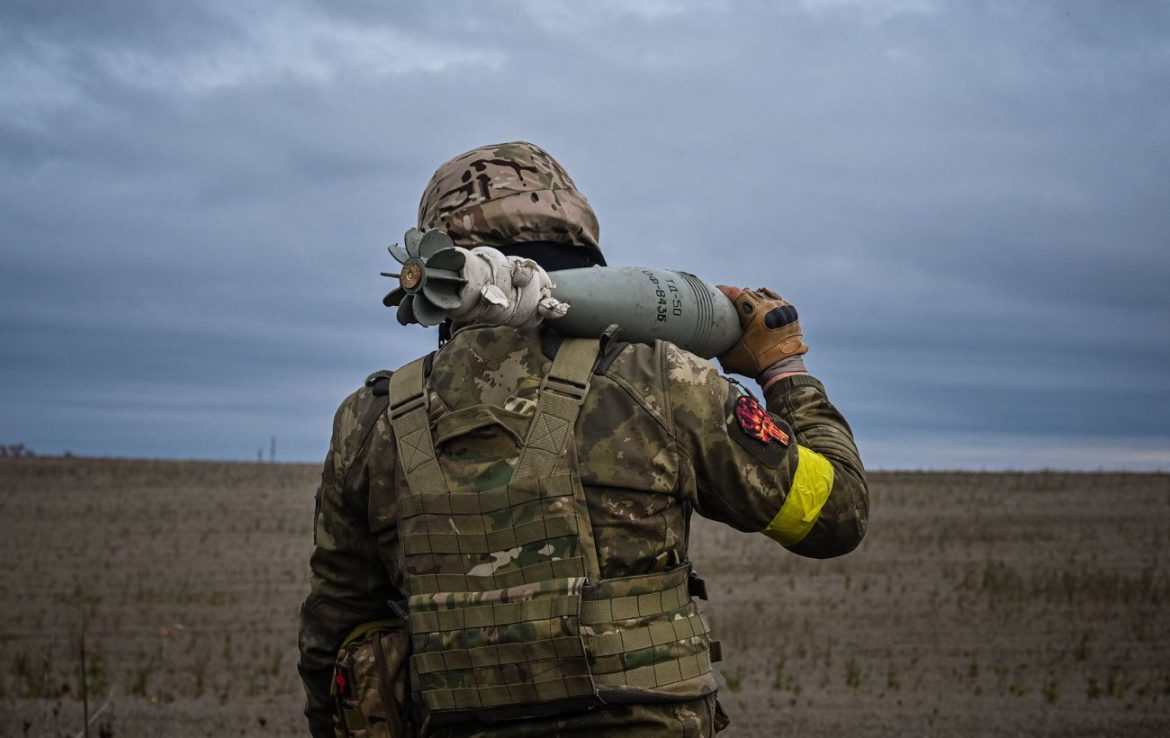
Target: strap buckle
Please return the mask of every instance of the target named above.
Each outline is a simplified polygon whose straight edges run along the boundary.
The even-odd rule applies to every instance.
[[[396,420],[405,415],[413,411],[426,406],[425,396],[420,393],[407,398],[397,404],[391,404],[389,407],[389,412],[392,420]]]
[[[549,391],[555,394],[565,396],[574,401],[579,405],[583,404],[589,388],[589,381],[581,384],[550,376],[545,376],[542,380],[538,390],[542,393]]]

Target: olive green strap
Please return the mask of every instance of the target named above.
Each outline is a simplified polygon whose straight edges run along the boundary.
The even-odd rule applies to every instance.
[[[595,674],[593,678],[598,687],[603,690],[617,688],[656,689],[680,682],[705,676],[710,672],[710,659],[708,651],[704,649],[698,653],[634,669],[606,674]]]
[[[389,413],[395,436],[399,459],[411,494],[447,492],[446,481],[437,462],[430,429],[424,370],[425,357],[411,362],[394,373],[390,379],[389,396]]]
[[[562,462],[567,445],[571,441],[576,420],[588,390],[590,380],[600,347],[597,339],[567,339],[561,345],[549,371],[541,385],[535,414],[531,422],[520,457],[512,476],[513,481],[546,477]]]
[[[645,594],[622,596],[603,599],[586,600],[582,603],[581,620],[583,624],[604,624],[617,621],[657,616],[682,608],[690,602],[687,583],[684,582],[667,590],[650,592]]]
[[[706,635],[711,631],[705,617],[696,613],[688,616],[671,620],[660,620],[645,626],[621,629],[587,637],[589,653],[596,658],[618,654],[629,655],[639,651],[675,644]],[[598,673],[601,669],[595,669],[593,673]]]
[[[553,472],[567,472],[573,496],[573,513],[577,519],[577,535],[580,542],[579,551],[584,560],[586,577],[592,583],[600,582],[600,566],[586,497],[577,470],[574,431],[579,412],[584,403],[600,349],[599,339],[571,338],[562,342],[547,374],[542,381],[536,410],[509,486],[513,488],[539,487],[546,480],[560,476]]]

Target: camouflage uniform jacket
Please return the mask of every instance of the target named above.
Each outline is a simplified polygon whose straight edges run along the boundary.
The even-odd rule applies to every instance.
[[[603,352],[576,427],[579,469],[588,499],[603,579],[664,571],[685,562],[691,511],[746,532],[765,532],[799,555],[821,558],[843,555],[857,546],[866,531],[868,501],[864,472],[848,424],[828,399],[820,382],[806,375],[782,379],[767,390],[769,440],[743,411],[758,407],[708,362],[663,341],[652,345],[611,343]],[[324,466],[315,525],[315,549],[311,559],[311,591],[302,608],[299,666],[308,697],[306,711],[314,736],[332,736],[329,679],[339,645],[351,629],[367,621],[392,617],[405,592],[397,525],[397,491],[405,485],[386,408],[386,373],[378,373],[343,402],[335,417],[331,447]],[[533,414],[540,381],[558,344],[555,333],[473,325],[457,331],[450,342],[433,357],[428,381],[432,422],[455,409],[483,402],[504,408],[512,418]],[[449,450],[464,464],[475,458],[483,472],[509,474],[508,462],[471,440],[467,448]],[[574,728],[593,729],[621,724],[621,716],[603,714],[573,721]],[[667,734],[678,734],[679,716],[663,704],[644,706],[649,713],[666,713]],[[525,726],[524,736],[556,731],[556,720],[545,726]]]

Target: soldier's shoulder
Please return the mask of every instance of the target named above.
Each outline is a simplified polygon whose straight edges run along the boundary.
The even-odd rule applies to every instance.
[[[388,395],[390,379],[394,372],[390,370],[379,370],[368,375],[359,387],[353,390],[341,403],[338,409],[338,413],[345,411],[359,411],[372,402],[376,402]]]
[[[379,370],[368,375],[364,383],[364,388],[369,388],[372,396],[377,397],[388,395],[389,389],[389,383],[393,374],[393,370]]]
[[[672,414],[677,418],[689,418],[692,423],[696,419],[724,414],[731,397],[735,394],[728,379],[724,378],[711,361],[684,350],[671,343],[661,342],[664,391],[668,397]]]
[[[604,346],[600,355],[596,373],[629,379],[654,377],[661,373],[661,363],[660,348],[655,345],[614,340]]]
[[[615,340],[609,342],[603,347],[595,372],[602,381],[593,383],[602,397],[607,398],[603,405],[614,412],[629,412],[632,403],[639,405],[666,424],[667,404],[664,389],[661,348],[653,345],[638,343],[627,343]]]
[[[392,371],[382,370],[370,374],[362,384],[348,395],[341,403],[334,416],[333,439],[333,451],[337,456],[336,460],[340,467],[347,467],[354,457],[359,451],[373,425],[382,413],[388,400],[389,383]]]
[[[625,378],[656,379],[663,385],[683,384],[688,385],[703,385],[718,381],[721,375],[712,363],[669,342],[658,340],[651,344],[631,343],[606,366],[607,371]]]
[[[702,385],[721,384],[726,381],[719,372],[711,361],[689,352],[669,342],[659,342],[661,347],[663,368],[668,382],[674,385],[679,384],[697,386]]]

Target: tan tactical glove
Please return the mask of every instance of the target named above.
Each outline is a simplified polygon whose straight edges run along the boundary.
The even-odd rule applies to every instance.
[[[796,309],[771,289],[748,290],[721,285],[717,286],[735,305],[744,334],[738,343],[718,358],[724,371],[764,380],[764,374],[773,375],[782,361],[791,366],[791,373],[804,373],[803,363],[798,357],[808,351],[808,346],[802,342],[803,336]]]

